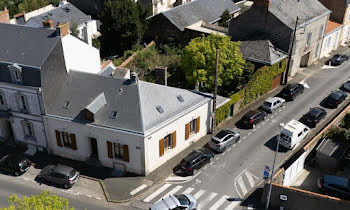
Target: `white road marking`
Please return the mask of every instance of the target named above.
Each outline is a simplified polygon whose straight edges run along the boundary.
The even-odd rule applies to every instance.
[[[185,178],[181,179],[185,181],[175,181],[175,179],[173,183],[170,179],[169,181],[171,182],[170,183],[182,184],[188,182],[192,180],[202,172],[200,171],[195,175],[190,176],[186,177],[183,177]],[[166,180],[166,183],[168,183],[167,181],[169,180]],[[209,163],[211,164],[214,162]],[[180,180],[180,178],[178,179]]]
[[[147,185],[146,184],[142,184],[142,185],[138,187],[132,191],[131,190],[130,195],[133,195],[139,192],[147,187]]]
[[[179,190],[183,188],[184,187],[179,185],[177,186],[171,190],[163,196],[158,200],[159,202],[162,198],[166,198],[169,197],[169,196],[174,194],[179,191]]]
[[[206,166],[202,169],[206,169],[208,167]]]
[[[246,136],[244,136],[243,139],[246,139]]]
[[[24,180],[28,181],[30,179],[23,177]]]
[[[279,110],[280,113],[282,110]]]
[[[273,118],[273,114],[270,118],[272,119]]]
[[[285,109],[285,106],[282,108]]]
[[[197,199],[203,195],[206,191],[204,190],[200,190],[193,196],[196,200]]]
[[[253,129],[253,132],[257,130],[255,129]]]
[[[278,113],[275,113],[276,116]]]
[[[266,122],[270,121],[268,120],[270,119],[266,119]]]
[[[251,131],[250,133],[249,131],[248,136],[251,135]]]
[[[248,204],[248,208],[246,209],[250,210],[254,209],[254,208],[253,204]]]
[[[222,155],[226,155],[225,154],[226,151],[222,153]]]
[[[232,149],[230,148],[226,151],[230,151]]]
[[[95,197],[96,199],[101,200],[101,198],[99,197]]]
[[[93,196],[86,194],[86,196],[91,198]]]
[[[214,163],[212,162],[208,163],[211,165]]]
[[[249,172],[247,171],[246,170],[245,174],[248,180],[251,187],[254,187],[254,182],[253,178]]]
[[[168,184],[168,183],[164,185],[160,188],[150,195],[145,199],[143,200],[144,202],[148,202],[150,201],[161,193],[169,187],[172,185],[170,184]]]
[[[248,191],[245,185],[241,176],[238,178],[238,183],[240,187],[243,194],[243,197]]]
[[[262,122],[262,125],[266,124],[264,123],[266,122]]]
[[[215,210],[219,208],[225,201],[228,201],[226,200],[230,197],[226,195],[225,195],[221,197],[218,201],[214,203],[215,204],[208,209],[213,210]]]
[[[190,188],[188,188],[182,193],[190,193],[195,190],[193,189],[195,188],[188,187]]]
[[[231,203],[224,209],[227,210],[233,210],[236,206],[240,204],[240,201],[230,201]]]
[[[217,157],[216,160],[219,160],[220,158],[221,157]]]
[[[168,181],[180,181],[187,180],[192,177],[190,176],[183,177],[179,176],[173,175],[169,177],[165,180]]]
[[[199,203],[199,206],[202,208],[205,206],[213,199],[219,194],[217,193],[210,193],[210,195],[206,197],[203,201]]]
[[[256,128],[260,128],[261,126],[260,125]]]
[[[237,145],[235,144],[232,146],[235,147]],[[239,142],[238,141],[238,143],[239,143]]]

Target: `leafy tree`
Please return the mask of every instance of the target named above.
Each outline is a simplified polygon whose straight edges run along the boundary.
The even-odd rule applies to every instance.
[[[228,86],[234,81],[239,81],[243,73],[243,69],[245,62],[239,48],[239,42],[232,42],[229,37],[219,35],[211,34],[207,37],[203,36],[192,39],[189,44],[185,47],[181,57],[181,66],[186,75],[187,82],[194,86],[196,82],[204,84],[203,91],[212,91],[214,86],[214,81],[216,65],[216,49],[220,49],[220,55],[218,73],[218,86]]]
[[[71,34],[76,37],[78,37],[79,33],[79,30],[77,28],[77,24],[73,23],[72,22],[71,30]]]
[[[73,207],[69,207],[69,203],[68,199],[56,196],[51,194],[47,191],[44,191],[40,194],[35,196],[33,195],[29,197],[25,196],[21,199],[15,194],[14,194],[9,197],[9,201],[10,205],[9,207],[4,209],[5,210],[27,210],[31,209],[40,210],[74,210],[74,208]]]
[[[219,25],[224,27],[228,27],[228,22],[231,18],[231,16],[228,9],[224,10],[224,11],[220,17],[221,19],[219,21]]]
[[[136,4],[134,0],[121,0],[117,1],[111,0],[107,0],[104,5],[103,11],[102,11],[100,19],[102,24],[101,29],[102,36],[100,37],[101,45],[101,52],[103,56],[118,54],[118,55],[122,55],[124,51],[132,48],[136,44],[140,43],[142,37],[146,28],[146,20],[147,14],[139,0]]]
[[[346,129],[350,129],[350,113],[347,113],[342,120],[341,124],[341,128],[342,127]]]
[[[0,3],[0,10],[1,10],[5,7],[7,7],[9,9],[10,15],[11,17],[19,13],[24,12],[29,12],[40,8],[46,6],[50,4],[53,4],[54,6],[58,5],[58,4],[60,0],[1,0]]]

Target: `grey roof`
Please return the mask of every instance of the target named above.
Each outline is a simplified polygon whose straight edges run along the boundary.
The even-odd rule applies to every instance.
[[[195,23],[203,20],[208,23],[212,23],[218,21],[223,12],[228,9],[231,14],[240,10],[240,8],[231,0],[194,0],[189,3],[182,5],[176,7],[159,14],[158,15],[162,14],[180,30],[183,31],[187,27]]]
[[[0,43],[0,62],[11,63],[18,63],[19,65],[23,65],[35,67],[41,67],[57,43],[61,39],[56,34],[55,30],[42,28],[38,29],[19,25],[0,23],[0,32],[1,36]]]
[[[126,68],[116,67],[116,68],[113,74],[113,77],[118,78],[125,78],[125,77],[128,73],[129,71],[130,73],[130,69]]]
[[[302,0],[298,2],[297,0],[270,0],[270,5],[268,10],[287,26],[290,28],[294,29],[295,24],[297,16],[299,17],[298,25],[302,25],[315,18],[329,14],[331,11],[329,10],[317,0]]]
[[[68,3],[63,6],[59,7],[58,7],[40,15],[31,18],[24,24],[31,27],[43,27],[43,21],[45,21],[45,19],[50,19],[54,22],[55,26],[58,22],[62,24],[69,22],[71,27],[74,23],[78,26],[87,22],[91,20],[91,17],[85,14],[73,5],[70,3]]]
[[[187,90],[164,86],[141,81],[133,82],[129,79],[122,79],[87,73],[70,70],[64,79],[57,81],[52,78],[47,78],[54,82],[58,82],[62,83],[56,92],[56,96],[50,98],[50,102],[45,104],[47,114],[67,118],[77,122],[82,122],[83,120],[81,112],[103,92],[107,103],[95,114],[92,124],[109,127],[141,134],[145,133],[151,129],[185,112],[198,105],[209,101],[210,99]],[[163,108],[164,112],[160,114],[155,107],[160,106]],[[117,111],[116,120],[110,117],[113,111]],[[182,103],[176,98],[179,94],[185,99]],[[63,107],[65,101],[69,101],[70,105],[67,109]],[[44,82],[48,84],[46,88],[51,88],[52,84]]]
[[[323,139],[319,146],[316,149],[318,153],[321,153],[327,156],[329,156],[335,159],[339,160],[343,157],[349,146],[346,142],[342,141],[336,141],[329,139]]]
[[[283,59],[288,57],[287,53],[281,50],[276,47],[268,40],[250,40],[248,41],[241,41],[240,44],[240,49],[243,56],[246,60],[250,60],[251,61],[265,64],[272,65],[282,60]]]
[[[106,104],[106,101],[104,93],[103,92],[99,94],[86,108],[88,110],[92,113],[95,114]]]

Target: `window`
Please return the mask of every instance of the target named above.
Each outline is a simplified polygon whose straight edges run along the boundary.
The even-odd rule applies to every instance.
[[[309,33],[307,39],[307,45],[310,45],[311,44],[312,34],[313,33]]]
[[[110,118],[115,119],[116,119],[117,115],[118,112],[116,111],[112,111]]]
[[[13,82],[18,83],[22,82],[22,78],[21,73],[22,75],[22,69],[19,65],[15,63],[16,64],[10,65],[8,67],[11,73],[11,77]]]
[[[326,48],[329,48],[331,42],[331,38],[333,37],[329,37],[327,41]]]
[[[119,143],[107,141],[107,154],[109,158],[115,158],[120,159],[126,162],[129,162],[129,152],[128,145],[124,145]]]
[[[5,94],[4,92],[0,90],[0,109],[6,109],[7,107],[6,108]]]
[[[178,95],[177,98],[180,102],[184,102],[184,100],[182,96],[180,95]]]
[[[350,11],[349,9],[347,16],[347,21],[350,21]]]
[[[302,134],[302,133],[301,131],[298,135],[299,138]]]
[[[63,145],[66,147],[72,147],[72,140],[68,132],[60,132],[62,133]]]
[[[65,101],[63,107],[64,108],[68,109],[70,104],[70,101]]]
[[[197,123],[195,118],[194,121],[193,119],[190,123],[190,133],[194,133],[196,131],[196,127]]]
[[[123,145],[119,143],[113,143],[114,147],[114,157],[120,159],[124,159],[124,154]]]
[[[35,137],[34,132],[33,124],[31,122],[27,121],[26,122],[25,120],[21,122],[25,137],[27,138],[29,137],[33,138]]]
[[[319,32],[319,37],[322,38],[323,30],[323,26],[322,24]]]
[[[157,106],[156,107],[156,108],[161,115],[164,111],[163,108],[159,105]]]
[[[20,102],[21,106],[20,106],[22,111],[27,111],[27,105],[26,100],[24,95],[20,95]]]
[[[164,139],[164,150],[167,150],[172,148],[172,134],[167,135]]]

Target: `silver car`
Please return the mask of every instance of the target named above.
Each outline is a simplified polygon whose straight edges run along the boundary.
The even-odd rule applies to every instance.
[[[271,97],[269,98],[263,103],[262,108],[264,110],[271,113],[275,110],[282,106],[284,106],[285,100],[285,99],[278,97]]]
[[[170,195],[169,197],[165,198],[164,198],[151,206],[150,210],[172,210],[179,209],[190,210],[194,210],[198,208],[198,205],[196,200],[191,194],[185,193],[184,194],[174,195]]]
[[[209,146],[214,150],[218,152],[223,152],[229,146],[235,143],[240,139],[240,135],[239,131],[236,131],[232,129],[225,129],[221,131],[214,136],[212,138],[210,142],[209,141]]]

